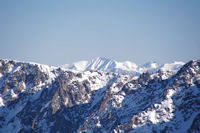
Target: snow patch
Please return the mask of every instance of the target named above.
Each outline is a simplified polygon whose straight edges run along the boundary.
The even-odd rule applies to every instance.
[[[11,92],[11,97],[14,98],[18,98],[18,95],[14,93],[14,92],[11,88],[10,94]]]
[[[123,99],[124,101],[124,96],[122,95],[115,95],[113,96],[112,107],[116,108],[120,108],[122,105]]]
[[[0,72],[0,79],[3,75],[2,72],[1,74]]]
[[[155,124],[159,121],[156,116],[156,111],[155,110],[149,113],[149,118],[148,119],[154,124]]]
[[[0,107],[3,106],[5,106],[3,102],[3,99],[0,95]]]

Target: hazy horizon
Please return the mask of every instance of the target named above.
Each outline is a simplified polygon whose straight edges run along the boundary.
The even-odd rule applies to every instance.
[[[21,61],[32,62],[56,66],[67,64],[83,60],[90,60],[99,57],[104,57],[119,61],[130,61],[142,65],[149,61],[155,61],[159,63],[169,63],[175,61],[180,61],[187,62],[193,59],[200,59],[200,1],[196,0],[187,1],[183,0],[155,1],[157,0],[145,1],[104,1],[93,1],[89,0],[83,1],[55,1],[51,0],[47,1],[27,1],[23,0],[17,1],[8,1],[4,0],[0,2],[0,45],[1,47],[0,58],[5,59],[12,59]]]

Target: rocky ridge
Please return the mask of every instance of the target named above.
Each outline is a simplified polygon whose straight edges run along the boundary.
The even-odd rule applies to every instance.
[[[145,132],[161,132],[165,133],[188,132],[188,133],[199,132],[200,119],[200,60],[189,61],[176,72],[164,71],[160,69],[155,72],[146,72],[137,76],[130,74],[125,74],[113,72],[106,72],[94,70],[89,70],[81,72],[76,72],[67,70],[57,67],[51,67],[44,65],[33,63],[25,63],[16,61],[0,60],[0,132],[14,133],[35,132],[58,132],[62,133],[67,132],[124,132],[132,133]]]

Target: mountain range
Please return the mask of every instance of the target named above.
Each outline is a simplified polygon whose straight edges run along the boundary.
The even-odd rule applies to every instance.
[[[200,60],[193,60],[186,63],[180,62],[176,62],[160,65],[154,62],[147,63],[141,66],[131,62],[119,62],[109,59],[100,57],[89,61],[82,61],[69,65],[65,65],[58,67],[49,66],[36,63],[32,63],[10,60],[0,59],[0,133],[76,133],[81,133],[85,132],[90,133],[165,133],[199,133],[200,127]]]
[[[165,71],[166,72],[168,71],[175,72],[180,69],[180,67],[184,65],[185,64],[184,62],[176,61],[171,63],[161,64],[161,65],[153,61],[148,62],[141,66],[129,61],[121,62],[116,61],[108,58],[102,57],[98,57],[89,61],[82,61],[76,62],[72,64],[66,64],[59,67],[69,70],[83,71],[90,70],[95,70],[107,72],[115,72],[125,74],[131,74],[137,76],[138,76],[143,73],[148,71],[151,72],[155,72],[159,70]]]

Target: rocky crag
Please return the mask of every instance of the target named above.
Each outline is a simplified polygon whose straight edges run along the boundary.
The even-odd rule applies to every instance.
[[[194,60],[187,63],[175,72],[158,70],[155,72],[146,72],[136,77],[132,74],[127,74],[90,70],[78,72],[67,70],[57,67],[52,67],[35,63],[26,63],[17,61],[5,60],[0,60],[0,132],[5,133],[27,133],[31,132],[36,133],[67,133],[86,132],[119,133],[123,132],[132,133],[141,133],[139,132],[154,133],[200,133],[200,60]]]

